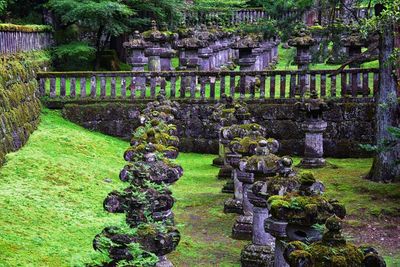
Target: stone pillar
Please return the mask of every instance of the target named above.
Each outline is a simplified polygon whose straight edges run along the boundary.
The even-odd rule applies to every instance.
[[[132,71],[144,71],[144,66],[148,63],[148,59],[145,56],[145,51],[151,44],[145,41],[139,33],[138,31],[135,31],[133,35],[133,39],[123,44],[124,48],[128,50],[127,63],[132,66]],[[132,86],[136,89],[140,90],[145,89],[145,85],[146,81],[145,77],[134,77],[134,82],[133,80]]]
[[[269,218],[265,220],[264,228],[265,226],[265,231],[269,233],[273,236],[275,237],[275,246],[274,263],[273,267],[289,267],[289,266],[286,262],[283,255],[284,252],[287,235],[286,234],[286,230],[288,223],[283,221],[277,221],[271,218]]]
[[[173,71],[174,69],[172,65],[172,58],[176,55],[176,51],[172,49],[164,48],[162,48],[162,50],[160,54],[160,57],[161,71]]]
[[[255,69],[256,58],[251,52],[248,54],[239,54],[239,57],[238,64],[240,68],[240,71],[254,71]],[[255,84],[255,76],[250,76],[246,75],[245,79],[246,79],[245,83],[246,89]]]
[[[275,241],[271,234],[267,233],[264,228],[264,222],[269,216],[266,199],[261,197],[256,194],[259,192],[255,192],[255,188],[253,186],[253,190],[249,196],[250,201],[253,205],[253,222],[252,243],[245,246],[241,253],[241,267],[272,267],[274,260],[274,255],[273,246]]]
[[[304,157],[301,161],[300,166],[304,168],[317,168],[324,167],[326,164],[325,160],[323,157],[323,133],[327,127],[327,122],[322,120],[317,121],[308,121],[303,124],[303,129],[305,133],[305,144]]]
[[[210,59],[212,56],[212,49],[210,48],[200,48],[198,51],[198,56],[200,59],[199,66],[199,70],[202,71],[210,71],[211,69]]]
[[[163,49],[159,47],[151,47],[153,48],[148,48],[145,50],[145,54],[148,58],[148,67],[149,71],[160,72],[161,70],[161,54],[163,51]]]
[[[234,195],[233,198],[227,200],[224,204],[224,213],[233,213],[242,214],[243,212],[242,202],[243,196],[243,187],[242,183],[238,180],[238,176],[240,175],[240,171],[238,169],[238,165],[242,155],[238,154],[228,153],[230,154],[226,154],[226,165],[232,166],[233,170],[231,171],[233,186]]]
[[[323,112],[330,109],[331,107],[321,99],[318,98],[316,91],[311,91],[311,98],[295,104],[298,110],[303,111],[306,115],[306,119],[303,124],[303,129],[305,133],[305,146],[304,157],[301,162],[299,166],[305,168],[317,168],[324,167],[326,163],[323,157],[323,133],[327,127],[327,123],[323,119]]]
[[[232,232],[232,238],[242,240],[252,240],[253,220],[253,206],[250,202],[248,196],[248,191],[250,190],[251,186],[254,181],[254,174],[240,171],[237,176],[237,179],[242,182],[243,190],[243,198],[242,202],[243,208],[243,214],[238,217],[233,227]]]
[[[298,65],[298,69],[303,71],[307,71],[312,58],[310,52],[310,47],[315,44],[315,39],[313,39],[310,32],[304,28],[297,32],[296,32],[294,36],[287,42],[291,46],[296,47],[297,53],[296,58],[295,56],[294,62]],[[304,95],[310,88],[310,78],[308,74],[301,74],[298,78],[298,87],[300,95]]]

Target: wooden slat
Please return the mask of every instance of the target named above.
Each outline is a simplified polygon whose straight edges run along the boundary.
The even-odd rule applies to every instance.
[[[255,98],[255,83],[252,83],[248,86],[250,86],[249,90],[250,88],[250,98],[253,99]]]
[[[210,77],[210,97],[211,99],[215,99],[215,95],[216,83],[216,77]]]
[[[81,98],[85,98],[86,96],[86,79],[87,78],[84,77],[80,78],[80,92]]]
[[[179,77],[181,78],[180,85],[180,98],[185,98],[186,90],[185,85],[185,81],[183,81],[187,78],[184,76]]]
[[[345,96],[347,94],[346,89],[347,91],[347,75],[346,73],[342,73],[341,76],[341,96]]]
[[[325,97],[326,95],[326,74],[322,74],[321,77],[321,90],[320,95],[321,97]]]
[[[310,75],[310,92],[316,90],[316,76],[317,75],[314,74]]]
[[[152,99],[154,99],[156,95],[156,88],[157,80],[156,82],[157,77],[150,77],[150,95]]]
[[[93,99],[94,98],[97,96],[96,87],[97,87],[96,80],[96,76],[92,76],[91,79],[91,84],[90,95]]]
[[[190,96],[191,98],[195,98],[196,90],[196,76],[190,76]]]
[[[289,96],[290,98],[294,98],[296,93],[296,76],[295,74],[291,74],[290,77],[290,89]]]
[[[104,76],[100,77],[100,94],[101,98],[105,98],[106,96],[106,77],[102,77]]]
[[[300,96],[303,97],[305,95],[306,91],[306,75],[305,73],[301,73],[299,77],[300,79]]]
[[[70,97],[75,98],[76,96],[76,78],[71,78],[70,81]]]
[[[145,81],[143,87],[139,90],[141,90],[140,94],[140,98],[144,99],[146,98],[147,82],[148,82],[150,78],[147,74],[145,77]],[[136,79],[135,77],[135,83],[134,90],[135,92],[138,88],[136,84]],[[150,87],[151,85],[151,79],[150,81]]]
[[[111,77],[111,97],[112,99],[116,98],[116,77],[114,76],[115,77]]]
[[[161,78],[160,87],[160,94],[165,96],[166,94],[166,80],[165,78]]]
[[[286,92],[286,75],[280,75],[280,98],[285,98]]]
[[[126,79],[125,77],[121,77],[121,96],[124,100],[126,97]]]
[[[270,77],[270,98],[274,99],[275,97],[275,75],[274,75]]]
[[[200,82],[200,95],[201,99],[205,99],[206,82],[206,78],[205,77],[201,77],[199,78]]]
[[[172,76],[170,82],[170,96],[171,98],[175,98],[176,96],[176,77],[174,76]]]
[[[226,81],[225,83],[226,76],[221,76],[220,81],[220,97],[225,94],[225,87]]]
[[[331,97],[336,97],[336,83],[337,77],[338,76],[334,75],[332,76],[331,77]]]
[[[44,96],[46,92],[46,83],[47,79],[45,78],[40,78],[39,81],[39,92],[40,96]]]
[[[63,99],[66,95],[66,81],[65,77],[61,77],[60,82],[60,95]]]
[[[240,87],[239,91],[240,93],[240,97],[241,99],[245,98],[246,88],[246,77],[245,75],[241,75],[240,78]]]
[[[136,95],[136,81],[134,77],[131,77],[131,81],[129,85],[130,97],[131,101],[134,101],[135,100],[137,96]]]
[[[363,73],[363,86],[362,90],[363,92],[363,96],[365,97],[369,96],[370,92],[369,85],[369,77],[368,73]]]
[[[56,96],[56,78],[50,78],[50,98],[55,98]]]
[[[374,96],[377,95],[377,94],[379,90],[379,73],[374,73],[373,76],[373,88]]]
[[[266,77],[265,75],[261,75],[260,78],[260,99],[265,99],[265,89],[266,81]]]
[[[235,98],[235,77],[234,75],[230,75],[230,96],[233,98]]]
[[[351,75],[351,91],[352,97],[356,97],[357,95],[358,84],[357,82],[358,78],[357,80],[357,74],[353,73]]]

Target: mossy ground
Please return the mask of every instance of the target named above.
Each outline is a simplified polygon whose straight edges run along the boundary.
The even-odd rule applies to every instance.
[[[84,261],[92,251],[92,238],[106,226],[119,221],[123,216],[103,212],[102,203],[107,193],[122,185],[117,176],[124,163],[122,156],[129,143],[102,134],[91,132],[64,120],[58,112],[45,110],[39,128],[31,137],[27,145],[21,151],[7,155],[8,162],[0,171],[0,205],[2,209],[0,216],[0,266],[74,266],[75,263]],[[215,179],[218,169],[210,165],[214,156],[182,153],[178,160],[185,170],[185,175],[172,188],[177,202],[174,208],[177,223],[183,237],[177,251],[170,255],[170,259],[178,266],[239,266],[240,251],[246,242],[232,240],[229,237],[235,216],[222,214],[223,201],[230,196],[219,192],[225,182]],[[333,159],[329,162],[338,165],[337,169],[327,168],[315,171],[316,175],[324,181],[328,189],[327,194],[331,197],[337,197],[347,205],[351,219],[348,223],[355,227],[361,227],[362,231],[354,231],[352,237],[357,240],[362,235],[371,235],[365,223],[375,223],[385,230],[388,226],[384,220],[398,218],[398,210],[396,206],[400,197],[400,185],[376,184],[362,180],[361,176],[367,172],[371,164],[371,159]],[[398,266],[400,254],[398,245],[387,250],[385,241],[376,240],[384,255],[389,256],[390,266]],[[104,178],[111,178],[112,182],[106,182]]]

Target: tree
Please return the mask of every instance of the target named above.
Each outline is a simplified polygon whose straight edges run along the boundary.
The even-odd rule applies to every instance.
[[[396,67],[399,63],[399,57],[398,50],[395,49],[395,34],[399,34],[396,27],[400,22],[400,0],[381,0],[376,7],[376,16],[365,20],[363,30],[364,34],[369,34],[377,31],[380,35],[379,47],[380,51],[379,59],[380,63],[380,89],[377,93],[375,101],[376,105],[376,113],[375,117],[376,123],[376,138],[378,146],[395,142],[395,136],[392,134],[394,127],[399,126],[400,120],[399,103],[397,96],[397,80],[395,74]],[[372,168],[367,178],[376,182],[400,181],[400,166],[398,161],[400,156],[400,145],[396,144],[395,149],[377,149]]]
[[[98,66],[100,53],[103,51],[110,40],[111,36],[117,36],[129,30],[129,19],[135,12],[128,6],[119,1],[113,0],[85,0],[81,1],[77,0],[49,0],[49,6],[60,19],[62,23],[65,27],[69,25],[76,24],[87,28],[95,34],[96,59],[95,66]]]

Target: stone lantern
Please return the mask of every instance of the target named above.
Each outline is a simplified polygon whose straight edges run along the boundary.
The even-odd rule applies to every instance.
[[[175,46],[179,49],[181,54],[183,51],[184,58],[180,58],[180,64],[182,64],[184,69],[188,71],[197,71],[201,65],[201,61],[199,57],[199,50],[202,49],[207,48],[209,44],[207,41],[201,40],[195,36],[195,32],[193,30],[189,30],[188,37],[175,41]],[[197,80],[196,77],[189,76],[183,78],[182,83],[183,81],[183,87],[186,88],[190,87],[191,82],[192,83],[196,84]],[[203,56],[208,55],[208,51],[204,51]],[[196,79],[193,82],[192,79]]]
[[[257,58],[253,51],[255,49],[260,47],[260,43],[257,37],[258,36],[248,35],[239,39],[234,43],[231,46],[232,49],[238,49],[239,53],[238,65],[240,66],[240,71],[255,71]],[[255,76],[251,75],[246,75],[244,84],[245,88],[241,88],[242,90],[246,90],[246,88],[250,88],[251,86],[255,86]]]
[[[346,240],[342,235],[342,220],[334,215],[326,220],[325,226],[327,230],[323,235],[322,240],[309,245],[305,243],[296,241],[294,242],[290,242],[285,250],[285,258],[291,267],[332,266],[343,266],[366,267],[385,267],[386,264],[383,258],[374,248],[366,246],[358,247],[346,241]]]
[[[289,157],[284,157],[278,160],[269,152],[267,142],[261,141],[257,151],[264,151],[259,155],[253,156],[251,160],[246,160],[246,171],[250,171],[254,173],[256,177],[256,181],[247,192],[247,197],[253,208],[253,216],[252,243],[248,245],[242,250],[241,257],[241,265],[244,267],[272,267],[274,260],[274,248],[273,250],[274,239],[272,235],[264,230],[264,222],[269,216],[267,200],[271,195],[282,195],[293,191],[299,189],[299,184],[297,174],[291,169],[292,161]]]
[[[322,236],[320,231],[312,225],[319,224],[324,224],[330,216],[335,215],[341,218],[345,218],[346,212],[345,207],[336,200],[326,198],[321,195],[324,190],[323,184],[315,180],[314,176],[309,173],[300,175],[300,187],[298,191],[281,196],[271,196],[268,200],[268,207],[272,217],[265,220],[265,230],[275,237],[275,254],[274,267],[285,267],[289,266],[286,262],[284,258],[285,243],[293,241],[298,241],[312,243],[321,240]]]
[[[305,168],[320,168],[325,166],[326,162],[323,156],[323,134],[327,127],[327,122],[323,120],[323,112],[329,109],[329,105],[323,100],[319,98],[316,91],[311,91],[311,98],[295,104],[296,108],[301,111],[305,113],[306,118],[302,126],[305,133],[305,144],[304,157],[301,162],[299,166]]]
[[[161,71],[168,71],[172,70],[172,66],[171,59],[177,53],[170,47],[169,43],[176,38],[176,36],[167,31],[158,31],[157,24],[153,19],[152,24],[152,29],[143,33],[144,39],[152,44],[152,46],[147,48],[145,51],[146,56],[149,58],[149,62],[148,66],[150,71],[160,72]]]
[[[289,45],[295,47],[297,51],[297,54],[293,61],[298,65],[298,69],[305,72],[309,69],[309,65],[312,61],[312,57],[310,51],[311,46],[315,45],[315,39],[312,37],[310,32],[304,28],[299,29],[295,34],[288,42]],[[302,96],[305,92],[309,90],[310,81],[309,76],[304,73],[299,75],[298,88]],[[300,88],[300,86],[305,86],[305,88]]]
[[[123,44],[124,48],[128,50],[128,56],[127,63],[132,66],[132,71],[144,71],[144,66],[148,63],[148,59],[145,56],[145,50],[151,46],[151,43],[145,41],[142,36],[138,31],[134,31],[133,37],[130,41]],[[140,90],[144,90],[146,85],[145,77],[135,77],[134,83],[136,88]]]
[[[347,49],[348,53],[348,58],[351,58],[359,56],[362,52],[362,47],[366,47],[366,41],[357,30],[353,27],[348,35],[344,35],[341,40],[342,45]],[[355,79],[357,86],[356,92],[362,92],[361,77],[360,73],[356,73],[357,77]],[[361,64],[357,61],[355,61],[349,64],[350,69],[351,68],[360,68]],[[350,84],[347,89],[347,93],[350,94],[352,93],[352,87]]]
[[[248,157],[242,158],[239,164],[239,170],[242,174],[236,178],[242,183],[242,196],[243,214],[238,217],[232,229],[232,238],[239,239],[251,240],[253,228],[253,206],[249,199],[248,194],[253,183],[257,181],[264,181],[277,174],[280,167],[279,163],[280,158],[271,152],[276,153],[279,147],[279,143],[274,139],[260,139],[255,150],[255,155]],[[243,145],[240,146],[240,142],[232,145],[234,146],[233,151],[240,151],[243,149]]]

